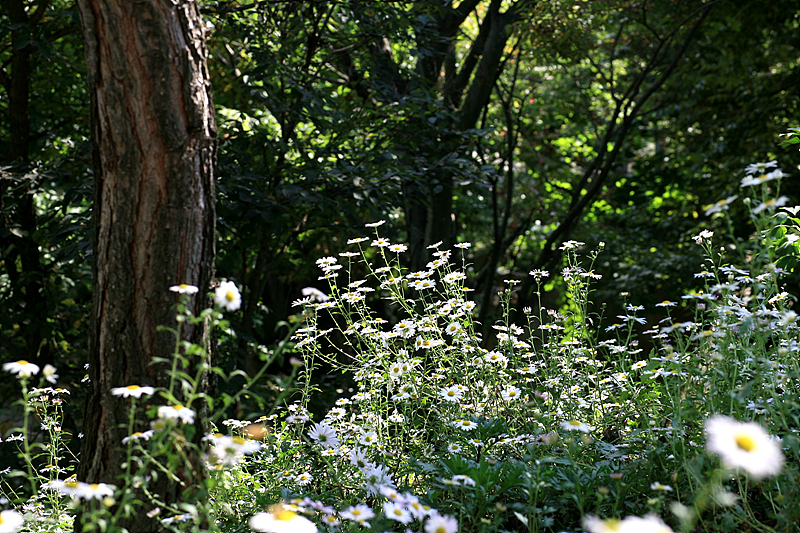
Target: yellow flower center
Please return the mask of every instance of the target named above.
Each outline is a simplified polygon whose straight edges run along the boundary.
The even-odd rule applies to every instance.
[[[28,361],[24,360],[21,360],[17,361],[17,364],[22,365],[28,365],[29,363]]]
[[[233,291],[229,290],[225,293],[225,299],[229,302],[233,302],[235,298]]]
[[[184,408],[182,405],[178,404],[178,405],[171,406],[177,411],[178,411]]]
[[[69,481],[65,481],[64,485],[69,488],[72,489],[74,489],[78,487],[78,482],[75,480],[67,480]]]
[[[97,484],[91,484],[91,488],[94,490],[97,490],[99,487],[99,485]]]
[[[751,452],[755,450],[756,444],[753,438],[745,434],[735,436],[735,441],[738,447],[743,450],[747,452]]]
[[[137,385],[130,385],[125,388],[131,391],[138,390],[140,387]]]
[[[284,521],[290,521],[297,517],[297,514],[283,505],[279,503],[271,507],[270,511],[275,520]]]
[[[181,284],[178,286],[182,289],[186,289],[188,286],[188,284]]]

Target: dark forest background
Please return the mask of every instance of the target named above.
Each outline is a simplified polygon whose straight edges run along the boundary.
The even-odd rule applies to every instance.
[[[468,242],[469,273],[480,321],[488,328],[498,316],[496,294],[508,280],[516,280],[515,308],[539,305],[528,271],[545,268],[555,275],[562,266],[559,246],[568,239],[583,242],[587,251],[606,243],[594,270],[603,276],[592,295],[599,336],[627,302],[645,306],[644,317],[661,300],[679,301],[682,294],[703,284],[693,276],[701,266],[701,250],[690,238],[705,229],[734,244],[750,237],[746,206],[733,202],[728,218],[706,214],[706,206],[737,193],[746,164],[776,159],[788,175],[782,193],[798,204],[798,151],[778,147],[780,136],[798,123],[800,96],[800,11],[793,1],[442,0],[405,1],[201,1],[209,35],[209,66],[219,128],[217,203],[217,278],[235,280],[244,292],[242,310],[231,319],[236,338],[224,342],[221,364],[254,373],[268,348],[284,336],[278,325],[294,312],[291,305],[305,286],[327,290],[314,260],[346,251],[348,239],[370,234],[363,224],[383,219],[382,236],[410,247],[403,256],[409,269],[420,270],[428,260],[428,244]],[[92,287],[92,187],[89,103],[80,22],[72,2],[60,0],[5,0],[0,10],[0,359],[54,364],[78,397],[86,356]],[[564,286],[553,275],[543,301],[553,309],[565,304]],[[732,243],[725,251],[731,262],[747,266]],[[7,406],[18,391],[3,386],[0,401]],[[376,313],[391,321],[397,319],[376,300]]]

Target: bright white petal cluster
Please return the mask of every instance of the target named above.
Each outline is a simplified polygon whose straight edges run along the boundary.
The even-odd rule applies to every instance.
[[[386,517],[392,520],[399,522],[403,524],[407,524],[413,520],[411,513],[402,504],[389,501],[383,503],[383,510]]]
[[[364,504],[360,504],[349,507],[340,513],[342,519],[358,522],[366,527],[369,527],[367,520],[374,518],[375,514],[373,510],[368,506]]]
[[[209,456],[209,462],[216,465],[220,465],[228,467],[238,464],[244,455],[251,454],[260,449],[260,443],[240,437],[216,434],[208,437],[212,444]]]
[[[769,181],[780,179],[787,176],[779,168],[768,173],[761,175],[749,175],[741,180],[740,187],[744,187],[760,185]]]
[[[784,457],[777,440],[769,435],[762,426],[754,422],[741,422],[722,415],[717,415],[708,419],[705,424],[706,433],[708,438],[707,445],[708,450],[720,456],[722,464],[727,468],[733,470],[742,469],[757,479],[775,475],[779,473],[784,462]]]
[[[258,513],[251,517],[249,521],[250,527],[257,531],[269,533],[317,533],[317,528],[313,522],[278,503],[278,505],[272,507],[269,513]]]
[[[112,388],[111,393],[116,396],[128,397],[141,398],[142,395],[152,395],[155,391],[153,387],[146,386],[142,387],[137,385],[128,385],[130,386],[122,387]]]
[[[21,514],[14,510],[5,510],[0,513],[0,533],[11,533],[15,532],[23,526],[24,520]]]
[[[566,430],[571,431],[579,431],[584,433],[588,433],[592,431],[593,427],[586,424],[582,422],[574,420],[569,420],[561,423],[561,427]]]
[[[774,199],[769,200],[760,204],[752,210],[752,214],[758,214],[765,210],[772,211],[777,208],[785,205],[789,200],[789,198],[785,196],[781,196],[780,198]]]
[[[309,432],[309,436],[317,442],[322,448],[336,448],[340,446],[340,441],[335,430],[331,426],[324,422],[313,424]]]
[[[158,417],[164,419],[180,419],[181,422],[188,424],[193,424],[195,412],[192,410],[181,405],[173,405],[171,406],[161,406],[158,410]]]
[[[241,295],[234,282],[226,281],[220,284],[216,289],[214,295],[214,300],[217,305],[228,311],[235,311],[239,309],[241,305]]]
[[[521,394],[521,390],[519,388],[508,385],[506,389],[501,392],[503,400],[509,402],[515,400],[519,398]]]
[[[439,393],[442,398],[447,401],[452,403],[459,402],[464,393],[465,388],[453,385],[455,386],[444,388],[442,388]]]
[[[57,369],[53,366],[49,364],[46,364],[42,371],[42,373],[45,378],[49,383],[54,384],[56,383],[59,376],[57,373]]]
[[[41,370],[39,366],[24,360],[21,360],[3,364],[3,369],[19,376],[20,377],[30,377],[37,374]]]
[[[306,287],[302,289],[302,295],[305,297],[310,297],[318,302],[323,302],[328,301],[329,297],[324,293],[318,289],[314,287]]]
[[[706,206],[705,215],[709,216],[715,213],[720,213],[726,210],[728,210],[731,203],[738,198],[738,195],[732,195],[709,206]]]
[[[761,162],[748,165],[745,169],[746,174],[750,175],[757,174],[763,174],[767,172],[771,168],[777,168],[777,161],[773,161],[766,162]]]
[[[128,436],[122,439],[122,443],[126,444],[131,441],[144,440],[148,440],[155,434],[154,430],[149,430],[144,432],[135,432]]]
[[[603,520],[595,516],[590,515],[583,518],[584,528],[590,533],[673,533],[673,530],[655,515],[648,515],[644,517],[629,516],[622,520],[612,519]]]
[[[170,287],[170,291],[175,292],[181,294],[188,294],[190,295],[198,293],[198,289],[196,286],[185,284],[180,284],[175,286]]]
[[[431,515],[425,524],[424,529],[425,533],[456,533],[458,530],[458,522],[455,518],[445,515],[440,515],[437,513]]]
[[[115,486],[102,483],[95,483],[91,484],[77,481],[74,478],[66,480],[53,480],[44,485],[44,488],[56,490],[64,495],[76,497],[83,500],[100,499],[107,497],[114,497]]]

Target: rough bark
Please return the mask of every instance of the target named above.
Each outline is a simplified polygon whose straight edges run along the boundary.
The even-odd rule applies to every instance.
[[[171,333],[156,330],[160,325],[174,325],[173,307],[176,297],[168,288],[181,282],[198,286],[202,290],[194,300],[196,314],[204,307],[213,274],[215,217],[214,180],[216,124],[210,96],[203,23],[196,2],[183,0],[79,0],[92,105],[93,165],[95,180],[93,294],[89,355],[91,390],[86,406],[79,480],[118,484],[123,456],[120,447],[128,404],[110,394],[110,388],[132,384],[166,387],[169,379],[163,364],[152,364],[155,358],[170,358],[175,345]],[[195,456],[182,472],[176,472],[185,486],[162,477],[150,488],[166,503],[181,501],[183,491],[201,481],[202,462]],[[121,525],[132,533],[160,530],[158,519],[140,513]],[[184,324],[183,339],[200,344],[204,336],[203,327]]]

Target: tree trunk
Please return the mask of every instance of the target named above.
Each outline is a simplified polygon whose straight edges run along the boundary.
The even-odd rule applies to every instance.
[[[420,57],[418,71],[431,88],[442,87],[438,98],[453,111],[451,129],[461,132],[475,128],[482,112],[489,103],[494,84],[503,67],[502,60],[509,34],[508,27],[518,16],[513,7],[501,14],[501,0],[492,0],[486,15],[481,23],[479,34],[458,73],[454,70],[448,80],[440,80],[442,65],[452,51],[457,34],[457,21],[476,5],[472,2],[462,2],[456,10],[439,20],[437,34],[428,54]],[[421,269],[431,257],[424,248],[439,241],[444,243],[443,248],[449,248],[455,239],[455,223],[453,209],[453,197],[455,178],[452,169],[437,169],[434,175],[428,176],[424,187],[406,188],[404,192],[407,213],[412,212],[414,216],[406,219],[412,269]],[[436,159],[457,150],[458,139],[442,139]],[[465,12],[458,13],[463,6]]]
[[[171,359],[175,343],[171,333],[156,330],[161,325],[175,325],[173,307],[177,298],[168,287],[184,282],[201,288],[193,302],[195,315],[205,307],[213,273],[215,219],[214,180],[216,124],[210,95],[203,25],[196,2],[184,0],[79,0],[92,103],[93,168],[95,176],[93,294],[89,355],[91,390],[86,406],[79,476],[80,481],[118,483],[125,456],[121,448],[128,403],[111,395],[110,388],[129,385],[168,386],[169,377],[163,364],[152,364],[155,358]],[[148,488],[167,504],[183,500],[183,491],[202,484],[203,462],[196,455],[182,472],[176,472],[182,483],[173,483],[163,476]],[[139,512],[120,525],[132,533],[161,530],[159,519]],[[183,323],[183,339],[201,345],[204,328]],[[197,417],[196,440],[204,435],[201,417]]]

